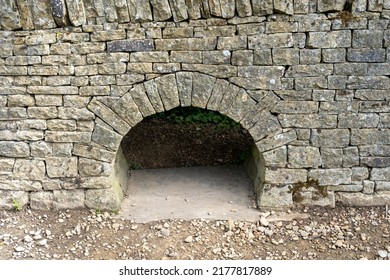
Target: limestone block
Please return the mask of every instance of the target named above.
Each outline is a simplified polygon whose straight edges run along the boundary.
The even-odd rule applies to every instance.
[[[199,72],[207,74],[213,76],[217,78],[229,78],[237,75],[237,67],[226,65],[215,65],[193,64],[182,64],[182,70],[187,71],[195,72]]]
[[[388,167],[384,167],[386,168],[373,168],[371,171],[370,180],[377,180],[386,181],[390,181],[390,168]]]
[[[224,18],[230,18],[234,17],[235,13],[235,8],[236,8],[234,0],[220,0],[219,3],[220,1],[222,16]]]
[[[275,48],[288,48],[293,47],[294,42],[293,38],[292,33],[276,33],[274,34],[261,34],[252,36],[248,36],[248,43],[249,49],[254,49]]]
[[[343,167],[346,167],[359,166],[359,152],[357,147],[348,147],[343,149]]]
[[[318,168],[321,164],[321,158],[319,150],[319,148],[313,147],[292,146],[288,146],[288,167],[291,168]]]
[[[254,65],[272,65],[272,56],[271,49],[266,49],[264,50],[255,50],[254,53]]]
[[[220,2],[219,0],[209,0],[209,7],[211,15],[218,17],[222,17],[222,12]],[[243,2],[245,1],[240,1]]]
[[[63,27],[67,26],[69,24],[67,7],[65,1],[66,0],[50,0],[50,6],[53,18],[58,26]],[[72,16],[73,18],[75,17],[73,16]]]
[[[9,108],[5,107],[7,108],[0,108],[0,120],[5,120],[9,121],[13,120],[26,119],[27,117],[27,113],[25,108],[17,107]]]
[[[80,189],[81,190],[78,189],[74,190],[54,190],[53,192],[54,204],[54,209],[57,210],[74,209],[85,208],[85,195],[84,190]]]
[[[277,13],[278,12],[290,15],[294,14],[294,7],[293,0],[274,0],[274,9]]]
[[[178,94],[177,83],[176,78],[174,74],[163,76],[155,79],[155,82],[157,86],[159,94],[164,105],[165,110],[169,110],[173,108],[178,107],[180,104],[179,96]]]
[[[280,168],[286,167],[287,163],[287,148],[286,146],[282,146],[263,153],[262,154],[265,162],[268,167],[282,167]]]
[[[268,183],[277,185],[282,184],[288,184],[302,182],[306,182],[307,180],[307,170],[305,169],[293,169],[281,168],[275,169],[267,168],[265,174],[265,182]]]
[[[0,66],[0,75],[7,75],[16,76],[23,75],[27,75],[27,67],[23,66]]]
[[[51,131],[47,131],[46,133],[45,140],[51,142],[57,142],[61,143],[72,142],[85,143],[89,143],[91,139],[91,133],[87,132],[75,132]]]
[[[0,189],[5,190],[25,191],[40,191],[42,190],[42,186],[41,182],[29,180],[22,180],[24,179],[19,180],[15,179],[16,180],[4,180],[0,181]]]
[[[373,194],[369,194],[371,195],[360,193],[337,193],[336,196],[336,201],[346,206],[382,206],[388,204],[390,204],[390,193],[388,192],[381,192],[383,193]]]
[[[368,0],[368,11],[370,11],[381,12],[383,8],[383,4],[384,4],[383,0]]]
[[[319,0],[318,3],[318,11],[322,13],[325,12],[336,11],[340,11],[344,10],[344,6],[345,6],[347,0],[336,1],[330,0]]]
[[[96,1],[98,2],[99,6],[103,6],[102,8],[103,12],[103,16],[105,14],[106,21],[109,22],[116,22],[118,19],[117,13],[115,5],[115,0],[105,0],[100,3],[100,0]]]
[[[309,101],[279,101],[276,105],[276,106],[272,108],[271,112],[277,113],[281,113],[288,114],[286,113],[293,114],[314,113],[316,113],[318,109],[318,104],[317,102]]]
[[[361,164],[365,166],[374,167],[386,167],[390,165],[390,159],[387,157],[361,157]]]
[[[33,17],[32,12],[31,6],[29,5],[28,0],[18,0],[16,1],[18,6],[20,18],[20,23],[24,31],[25,30],[29,30],[34,29]]]
[[[5,30],[11,30],[20,29],[21,27],[21,21],[17,3],[15,0],[1,0],[0,3],[1,8],[0,11],[0,23],[1,27]]]
[[[40,64],[41,62],[41,57],[39,56],[15,56],[11,57],[7,57],[6,60],[6,64],[9,65],[15,65],[19,66],[20,65],[22,66],[27,65]],[[12,50],[11,47],[10,49]]]
[[[249,0],[236,0],[236,9],[239,17],[247,17],[252,15],[252,10],[251,1]]]
[[[340,113],[338,119],[338,127],[343,128],[373,128],[378,126],[379,120],[379,116],[378,114],[370,113],[366,113],[348,114]]]
[[[240,90],[240,88],[235,85],[231,83],[227,88],[227,89],[222,98],[218,108],[218,111],[223,114],[226,114],[231,106],[233,102],[233,101]]]
[[[192,77],[192,100],[191,105],[195,107],[204,108],[206,108],[207,103],[211,95],[216,78],[215,78],[211,76],[199,73],[194,73]]]
[[[40,210],[44,211],[53,210],[54,206],[54,197],[53,192],[47,191],[45,192],[39,192],[31,193],[30,196],[30,205],[31,209],[36,210]]]
[[[332,63],[345,62],[346,54],[346,50],[342,48],[337,48],[339,49],[323,49],[322,52],[322,58],[323,62],[330,63]]]
[[[43,161],[39,160],[31,160],[17,159],[15,162],[13,171],[15,180],[16,179],[21,179],[38,180],[42,180],[45,176],[46,171],[45,164]]]
[[[131,92],[125,94],[122,98],[115,103],[112,108],[114,112],[115,112],[124,120],[132,126],[134,126],[143,119],[141,112],[133,98]],[[141,100],[138,97],[137,102],[142,105]]]
[[[202,13],[201,11],[203,7],[202,4],[202,0],[186,0],[186,2],[188,9],[188,15],[190,19],[194,20],[198,19],[202,17]]]
[[[28,192],[22,191],[16,191],[0,190],[0,209],[7,210],[14,210],[14,202],[17,202],[20,207],[22,208],[26,205],[27,205],[29,201],[29,197]]]
[[[256,142],[275,132],[281,128],[278,120],[275,116],[266,114],[263,119],[259,120],[254,126],[249,129],[249,132],[254,140]]]
[[[162,50],[171,51],[189,51],[214,50],[216,46],[217,42],[217,38],[191,38],[187,39],[155,39],[155,46],[156,50],[164,51]]]
[[[153,13],[154,21],[165,21],[171,18],[172,16],[171,8],[170,8],[168,0],[151,0],[151,4],[153,8]]]
[[[141,40],[143,39],[131,39],[129,40],[121,40],[109,42],[107,42],[107,51],[110,52],[141,52],[150,51],[154,50],[153,40],[147,39]]]
[[[328,191],[325,197],[321,194],[318,194],[314,192],[302,192],[301,195],[302,196],[301,200],[298,204],[305,205],[317,206],[326,207],[330,207],[334,208],[335,206],[335,195],[334,191]]]
[[[279,207],[291,207],[293,204],[292,194],[290,190],[290,186],[285,186],[281,187],[270,184],[264,184],[264,186],[261,192],[258,197],[258,207],[262,208],[266,208],[268,207],[272,208]]]
[[[79,156],[81,157],[93,159],[106,162],[111,162],[113,161],[115,157],[115,153],[98,147],[95,147],[91,145],[75,144],[73,150],[73,155]]]
[[[380,192],[384,191],[389,192],[390,190],[390,182],[383,181],[380,181],[376,182],[375,190],[376,192]]]
[[[44,158],[52,155],[52,147],[51,143],[48,143],[44,141],[38,141],[30,144],[31,152],[31,156],[38,158]]]
[[[124,135],[130,130],[130,126],[109,108],[102,103],[94,99],[88,104],[88,108],[118,132],[123,135]]]
[[[252,0],[252,5],[253,15],[264,15],[271,14],[273,13],[274,5],[273,0]]]
[[[340,148],[329,148],[323,147],[325,148],[321,148],[321,152],[322,166],[324,168],[335,168],[340,167],[342,166],[343,158],[342,159],[343,154],[343,150]]]
[[[85,204],[88,208],[97,209],[116,211],[120,209],[120,205],[123,198],[123,193],[121,189],[112,187],[108,189],[86,190],[85,197]]]
[[[87,58],[88,58],[88,54],[104,52],[105,50],[106,44],[102,42],[82,42],[80,43],[76,43],[71,45],[67,43],[63,43],[51,45],[51,54],[69,54],[71,50],[72,53],[83,55],[81,54],[87,54]]]
[[[63,178],[76,177],[78,173],[78,164],[77,157],[48,157],[50,158],[46,158],[46,163],[47,173],[50,178]]]
[[[181,65],[178,63],[154,63],[153,66],[153,72],[155,73],[164,74],[173,73],[179,71],[180,71]]]
[[[363,183],[363,188],[362,193],[367,194],[373,194],[375,189],[375,182],[367,180],[364,180]]]
[[[386,53],[385,49],[379,48],[377,49],[363,48],[361,49],[349,49],[347,55],[347,60],[353,62],[384,62],[385,60]]]
[[[200,64],[202,63],[202,52],[200,51],[171,51],[170,57],[170,61],[173,62],[187,63]]]
[[[308,176],[309,178],[318,179],[321,186],[322,185],[334,185],[347,184],[351,184],[351,179],[352,173],[351,169],[347,168],[339,168],[337,169],[314,169],[309,171]]]
[[[189,72],[177,72],[176,75],[177,85],[179,98],[181,107],[186,107],[191,106],[192,89],[193,79],[193,74]],[[146,88],[146,84],[145,82],[145,86]]]
[[[348,129],[313,129],[312,132],[311,141],[314,146],[321,147],[345,147],[349,145],[350,139],[350,133]]]
[[[297,135],[295,131],[296,130],[291,129],[284,132],[279,133],[266,138],[256,143],[257,149],[258,147],[259,152],[269,151],[269,150],[277,148],[287,144],[297,139]]]
[[[309,12],[309,4],[310,0],[294,0],[294,13],[297,14],[308,14]]]
[[[221,79],[217,79],[215,83],[209,100],[207,105],[207,109],[217,111],[223,98],[223,97],[229,86],[229,82],[228,82],[225,80]]]
[[[113,171],[111,167],[111,164],[108,163],[90,159],[80,158],[79,161],[79,172],[80,176],[106,176],[110,175]]]
[[[78,93],[78,87],[68,86],[61,86],[57,87],[47,86],[28,86],[27,89],[27,93],[33,94],[46,95],[52,94],[55,95],[77,95]]]
[[[159,94],[157,85],[154,80],[149,80],[144,83],[146,93],[153,107],[156,112],[161,112],[165,111],[163,103]]]
[[[83,86],[85,87],[80,87],[79,94],[83,96],[99,96],[110,95],[110,86]]]
[[[152,13],[149,1],[129,0],[128,1],[128,3],[130,18],[132,22],[143,22],[152,21],[153,19]]]
[[[95,124],[95,129],[92,135],[92,140],[97,143],[111,150],[116,151],[118,148],[122,139],[121,135],[98,124]]]
[[[129,22],[130,21],[130,17],[129,10],[127,3],[127,0],[115,0],[115,5],[118,18],[118,22],[121,23]]]
[[[169,0],[170,5],[174,21],[177,22],[179,22],[188,19],[187,6],[185,2],[185,0]]]
[[[86,17],[85,13],[84,4],[82,0],[66,0],[66,4],[68,11],[68,15],[71,23],[75,26],[80,26],[86,23]]]
[[[304,77],[308,76],[308,77],[312,76],[331,75],[333,72],[333,67],[332,65],[324,64],[317,64],[315,65],[298,65],[290,67],[286,72],[285,76],[288,77]]]
[[[357,99],[364,100],[385,100],[388,93],[388,90],[373,90],[375,89],[370,90],[364,89],[360,89],[362,90],[356,90],[356,91],[355,95]]]
[[[233,100],[231,107],[228,109],[227,116],[234,120],[234,121],[239,122],[247,115],[250,110],[250,108],[254,108],[257,104],[247,92],[246,90],[242,89],[240,89],[238,93],[234,99]]]
[[[351,42],[352,38],[350,30],[340,30],[342,31],[320,32],[311,32],[308,34],[307,41],[307,47],[316,48],[346,48],[351,47]]]
[[[27,95],[11,95],[9,96],[8,97],[8,107],[25,107],[34,106],[35,104],[35,100],[33,96]]]
[[[313,114],[296,114],[292,115],[288,114],[279,114],[278,118],[283,128],[291,127],[306,128],[335,128],[337,125],[337,115]]]
[[[231,63],[232,65],[243,66],[249,66],[253,65],[254,60],[253,51],[251,50],[238,50],[232,52]]]
[[[50,5],[49,1],[33,1],[28,3],[29,7],[31,4],[32,14],[32,18],[34,23],[35,29],[46,29],[55,28],[56,26],[55,22],[52,16],[51,11]]]
[[[355,48],[381,48],[383,43],[383,30],[354,30],[353,34],[352,47]]]
[[[0,156],[16,158],[30,157],[30,148],[28,144],[23,142],[5,141],[0,141]]]

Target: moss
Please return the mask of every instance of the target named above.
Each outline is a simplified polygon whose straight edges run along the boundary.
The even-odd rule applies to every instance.
[[[328,196],[328,191],[326,186],[320,186],[319,183],[318,179],[314,179],[310,178],[307,182],[298,182],[293,184],[290,190],[292,194],[293,200],[294,202],[298,203],[302,202],[304,198],[302,194],[306,189],[306,191],[311,188],[314,190],[313,193],[312,198],[315,200],[319,200],[320,197],[324,197],[323,198]]]
[[[341,20],[341,21],[343,25],[344,26],[348,25],[350,22],[354,22],[357,21],[358,17],[354,16],[350,11],[347,11],[343,10],[345,11],[341,11],[337,14],[336,18]]]

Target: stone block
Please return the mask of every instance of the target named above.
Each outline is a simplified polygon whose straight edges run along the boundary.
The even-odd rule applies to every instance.
[[[92,135],[92,140],[97,143],[111,150],[116,151],[118,148],[123,137],[119,134],[98,124],[95,124],[95,129]]]
[[[22,208],[27,205],[29,201],[29,197],[28,192],[22,191],[18,191],[0,190],[0,209],[7,210],[15,210],[14,202],[17,201],[20,207],[21,208]]]
[[[217,78],[228,78],[232,77],[237,76],[237,68],[236,66],[224,65],[215,65],[193,64],[184,64],[183,62],[182,66],[182,70],[184,71],[199,72],[207,74],[213,76]]]
[[[280,48],[288,48],[293,47],[294,42],[293,38],[292,33],[277,33],[273,34],[261,34],[253,36],[248,36],[248,45],[249,49]]]
[[[340,148],[321,148],[321,152],[322,166],[324,168],[335,168],[340,167],[342,166],[343,158],[342,159],[343,154],[343,150]]]
[[[335,128],[337,125],[337,115],[313,114],[292,114],[294,115],[286,114],[279,114],[278,118],[283,128],[293,127],[300,128]]]
[[[271,208],[280,207],[289,207],[293,205],[293,203],[292,194],[290,190],[290,186],[285,186],[281,187],[270,184],[264,184],[264,186],[260,194],[258,194],[258,207],[263,208],[267,208],[267,207]]]
[[[202,59],[202,52],[200,51],[171,51],[170,56],[170,60],[171,62],[184,63],[188,63],[201,64],[203,60]]]
[[[63,143],[70,142],[85,143],[89,143],[91,139],[91,133],[87,132],[73,132],[53,131],[47,131],[46,133],[45,140],[51,142],[56,142]]]
[[[154,80],[149,80],[144,83],[145,90],[151,104],[156,112],[161,112],[165,111],[165,109],[162,101],[158,91],[157,85]]]
[[[375,187],[375,191],[378,192],[387,191],[385,192],[390,192],[390,182],[382,181],[377,181]]]
[[[132,22],[143,22],[152,21],[153,19],[152,12],[149,1],[128,0],[130,18]]]
[[[80,158],[78,167],[80,176],[84,176],[88,177],[93,176],[106,176],[110,175],[113,171],[110,164],[106,162],[99,161],[91,159]]]
[[[347,48],[351,47],[351,42],[352,38],[350,30],[340,30],[342,31],[320,32],[311,32],[308,34],[307,43],[307,47],[312,48]]]
[[[176,73],[176,77],[177,83],[178,93],[180,101],[181,107],[186,107],[191,106],[192,91],[193,77],[193,73],[183,72],[178,72],[180,73]],[[213,89],[212,87],[211,90]]]
[[[290,146],[289,146],[288,147],[288,167],[291,168],[316,168],[320,166],[321,164],[321,157],[320,155],[319,148],[313,147]]]
[[[252,6],[253,14],[256,15],[261,15],[272,14],[273,12],[274,5],[273,0],[252,0]]]
[[[253,64],[256,65],[271,65],[273,64],[272,57],[271,49],[267,49],[263,50],[255,50],[254,52],[254,56],[253,60],[254,60]]]
[[[216,46],[217,42],[217,38],[210,37],[212,38],[200,38],[178,39],[155,39],[155,46],[156,50],[161,51],[187,51],[194,50],[192,51],[210,50],[214,50]]]
[[[151,4],[153,8],[153,13],[154,21],[165,21],[171,18],[172,16],[172,14],[170,6],[168,0],[151,0]]]
[[[72,155],[73,147],[73,143],[48,143],[51,144],[52,154],[53,157],[71,157]]]
[[[262,155],[264,159],[265,164],[269,167],[278,167],[282,168],[286,167],[287,163],[287,148],[286,146],[282,146],[266,152],[263,152]]]
[[[323,12],[340,11],[344,10],[344,7],[347,1],[345,0],[338,1],[326,0],[319,0],[318,3],[318,11],[322,13]]]
[[[253,55],[253,51],[247,50],[238,50],[232,52],[231,63],[232,65],[243,66],[248,66],[253,65],[254,58]]]
[[[362,193],[367,194],[374,194],[375,188],[375,182],[367,180],[364,180],[363,183],[363,188]]]
[[[323,62],[328,63],[336,63],[345,62],[346,60],[346,49],[342,48],[338,48],[336,49],[323,49],[322,52],[322,58]]]
[[[314,146],[321,147],[345,147],[349,145],[350,139],[350,134],[348,129],[313,129],[312,132],[311,141]]]
[[[352,114],[340,113],[338,117],[338,127],[341,128],[374,128],[378,126],[379,120],[379,116],[378,114],[370,113],[362,113]]]
[[[30,196],[30,208],[34,210],[49,211],[54,209],[54,197],[53,192],[47,191],[45,192],[39,192],[31,193]]]
[[[149,39],[132,39],[130,40],[120,40],[109,42],[107,42],[107,51],[110,52],[144,52],[153,51],[154,49],[153,40]]]
[[[274,0],[274,10],[277,12],[289,15],[293,15],[294,13],[294,11],[293,0]]]
[[[306,182],[307,180],[307,174],[308,174],[306,169],[286,169],[282,168],[274,169],[268,169],[267,167],[265,174],[265,182],[271,184],[279,185],[282,184],[289,184],[301,182]]]
[[[118,188],[110,188],[108,189],[100,189],[94,190],[90,189],[86,190],[85,195],[85,204],[88,208],[97,209],[116,211],[120,209],[120,205],[123,198],[123,192]]]
[[[271,115],[266,115],[263,119],[259,120],[255,125],[248,130],[255,142],[256,142],[275,132],[281,128],[279,122],[277,118]]]
[[[276,113],[289,114],[293,114],[316,113],[318,110],[318,102],[308,101],[279,101],[276,105],[276,106],[272,108],[271,112]]]
[[[390,181],[390,167],[386,167],[384,168],[373,168],[371,171],[370,180],[377,181],[375,180],[382,181]]]
[[[385,62],[386,56],[386,50],[381,48],[374,49],[368,48],[364,48],[360,49],[349,49],[347,55],[347,57],[348,61],[355,62]]]
[[[24,142],[6,141],[0,141],[0,156],[16,158],[20,158],[29,157],[30,155],[30,148],[28,144]]]
[[[69,157],[71,158],[63,157],[51,157],[47,158],[46,157],[46,161],[47,175],[51,178],[73,178],[77,176],[78,174],[78,162],[77,157]]]
[[[85,208],[85,194],[84,190],[80,189],[75,189],[77,190],[54,190],[53,192],[54,204],[54,209],[57,210],[74,209]]]
[[[82,157],[87,158],[93,159],[106,162],[112,162],[115,158],[115,153],[102,148],[93,146],[92,145],[88,145],[78,144],[78,143],[74,145],[73,152],[74,155]]]
[[[343,205],[348,206],[382,206],[388,204],[390,204],[390,193],[388,192],[383,192],[385,193],[374,194],[352,193],[337,193],[336,196],[336,201]]]
[[[226,92],[229,86],[229,82],[225,80],[221,79],[217,79],[215,83],[213,88],[212,93],[209,100],[207,104],[207,109],[217,111],[222,100],[225,92]]]
[[[318,169],[310,170],[308,174],[308,177],[314,179],[318,179],[321,186],[331,185],[350,184],[351,184],[352,171],[348,168],[339,168],[337,169]]]
[[[120,117],[132,126],[134,126],[143,119],[142,115],[139,108],[134,100],[132,96],[133,92],[128,92],[130,93],[125,94],[122,98],[115,103],[112,108]],[[143,111],[147,110],[145,108],[149,108],[149,106],[144,108],[141,102],[143,100],[136,96],[138,104],[143,107],[141,107]],[[144,113],[150,112],[149,111],[149,110],[145,112]]]
[[[37,180],[43,180],[45,176],[46,172],[46,170],[44,161],[40,160],[33,160],[17,159],[15,162],[13,172],[15,180],[16,179]]]
[[[191,102],[191,106],[202,108],[206,108],[207,103],[211,95],[214,85],[216,78],[215,78],[211,76],[199,73],[194,73],[192,77],[192,89]]]

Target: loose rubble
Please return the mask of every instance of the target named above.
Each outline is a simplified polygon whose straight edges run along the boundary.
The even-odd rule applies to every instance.
[[[43,212],[26,210],[18,211],[0,211],[0,259],[54,259],[58,260],[71,259],[157,259],[169,260],[180,259],[190,260],[195,259],[226,260],[249,259],[286,260],[301,259],[305,260],[320,259],[367,259],[390,260],[390,221],[386,216],[384,207],[368,208],[352,208],[336,207],[335,209],[317,208],[296,209],[296,212],[259,212],[259,220],[254,222],[244,221],[199,219],[190,221],[178,220],[164,220],[148,223],[136,223],[132,221],[118,219],[114,213],[100,212],[90,210],[57,212]],[[292,219],[294,214],[297,218]]]

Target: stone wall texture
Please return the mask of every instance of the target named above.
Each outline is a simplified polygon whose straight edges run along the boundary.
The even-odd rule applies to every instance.
[[[126,186],[126,167],[120,147],[121,139],[144,117],[180,106],[194,106],[220,112],[239,122],[251,135],[256,144],[246,166],[256,188],[258,207],[283,207],[301,203],[310,205],[333,206],[338,202],[350,205],[382,205],[390,203],[390,0],[150,0],[41,0],[0,0],[0,208],[9,209],[16,200],[23,205],[29,204],[33,209],[59,209],[82,208],[118,209]]]

